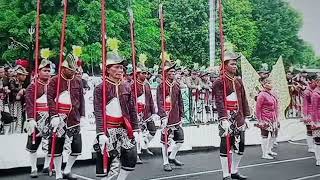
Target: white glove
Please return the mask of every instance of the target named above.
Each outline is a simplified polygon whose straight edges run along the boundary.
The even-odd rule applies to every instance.
[[[168,121],[168,117],[165,117],[161,119],[161,127],[163,130],[166,126],[167,128]]]
[[[229,133],[231,124],[228,120],[223,120],[220,122],[222,129],[223,127],[224,133],[223,132],[222,137],[228,136],[226,135]]]
[[[99,144],[101,149],[102,155],[104,153],[104,149],[105,145],[110,143],[110,142],[109,138],[105,135],[101,135],[97,138],[99,138]]]
[[[135,138],[135,139],[139,137],[139,131],[135,131],[134,130],[133,135]]]
[[[201,90],[202,89],[201,85],[198,85],[197,88],[199,90]]]
[[[30,135],[33,133],[34,133],[35,129],[37,126],[37,124],[35,120],[33,118],[31,121],[30,119],[27,123],[26,129],[29,136]]]
[[[51,126],[54,128],[58,128],[59,125],[61,120],[59,116],[54,116],[56,117],[52,117],[51,120]]]

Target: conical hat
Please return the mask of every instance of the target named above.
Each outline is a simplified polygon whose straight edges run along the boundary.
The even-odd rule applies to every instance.
[[[27,70],[23,67],[19,65],[16,67],[16,72],[17,74],[28,75],[28,74]]]
[[[77,70],[76,60],[74,56],[75,55],[69,54],[68,55],[64,61],[63,60],[62,67],[64,67],[70,69],[70,70],[75,71]]]
[[[107,60],[106,65],[108,66],[110,65],[121,64],[123,63],[124,59],[117,54],[116,54],[112,52],[108,52],[107,55]]]
[[[39,70],[46,67],[51,68],[51,62],[49,60],[45,59],[43,59],[40,64],[38,68]]]

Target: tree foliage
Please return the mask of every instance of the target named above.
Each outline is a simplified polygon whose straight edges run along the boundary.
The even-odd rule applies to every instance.
[[[298,37],[298,32],[302,24],[302,17],[283,0],[223,0],[224,18],[224,30],[227,41],[232,43],[237,51],[241,51],[257,68],[263,61],[272,64],[282,54],[287,66],[294,64],[316,65],[318,61],[311,47]],[[166,44],[167,51],[176,59],[180,59],[185,64],[197,62],[203,65],[209,65],[209,14],[208,1],[204,0],[164,0]],[[159,64],[161,51],[160,42],[160,33],[158,13],[158,1],[150,0],[107,0],[107,36],[121,40],[119,51],[127,60],[131,62],[131,46],[128,7],[132,7],[135,19],[135,39],[137,54],[143,53],[148,56],[147,65]],[[0,0],[0,63],[11,62],[19,58],[31,58],[34,41],[34,37],[29,37],[28,28],[35,26],[36,8],[36,0]],[[99,0],[69,0],[66,41],[66,50],[71,51],[71,45],[78,45],[83,47],[83,54],[81,58],[86,62],[88,70],[93,66],[97,70],[101,61],[101,9]],[[63,12],[61,0],[41,1],[41,48],[50,48],[55,53],[51,60],[57,62],[59,54],[61,27]],[[11,46],[12,38],[20,43]],[[219,41],[216,40],[217,52],[219,52]],[[28,46],[29,50],[20,46]],[[219,36],[217,30],[217,40]]]
[[[310,59],[308,58],[314,59],[315,57],[314,53],[311,48],[302,40],[298,36],[299,30],[302,26],[302,18],[300,14],[291,7],[286,1],[280,0],[250,0],[252,4],[253,10],[253,17],[256,22],[259,31],[258,42],[257,46],[254,51],[252,61],[256,65],[262,62],[273,64],[281,54],[283,56],[285,64],[288,66],[294,64],[303,64],[307,63]]]

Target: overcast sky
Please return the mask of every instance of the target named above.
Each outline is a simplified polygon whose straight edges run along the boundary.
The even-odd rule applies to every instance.
[[[292,6],[300,12],[301,12],[304,18],[304,23],[300,33],[301,37],[312,45],[318,56],[319,54],[320,56],[320,0],[289,0]]]

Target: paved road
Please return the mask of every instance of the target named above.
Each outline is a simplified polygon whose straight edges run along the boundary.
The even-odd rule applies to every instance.
[[[307,147],[300,144],[280,143],[277,149],[279,155],[276,160],[269,161],[260,159],[260,154],[261,150],[259,146],[250,146],[246,147],[246,153],[241,164],[241,172],[250,177],[250,180],[302,180],[306,179],[311,180],[320,180],[320,167],[315,166],[315,160],[312,153],[306,153]],[[137,166],[136,171],[131,174],[129,180],[200,180],[220,180],[222,175],[220,168],[219,155],[218,150],[211,150],[211,151],[181,154],[177,157],[186,164],[183,168],[176,168],[173,172],[167,173],[162,170],[162,161],[159,155],[151,159],[149,158],[144,159],[145,164]],[[75,174],[79,175],[79,179],[90,180],[95,179],[95,167],[92,161],[83,162],[77,163],[74,169]],[[22,180],[29,179],[28,173],[28,169],[16,169],[8,171],[2,171],[0,175],[0,180]],[[53,178],[42,176],[38,179],[48,180]]]

